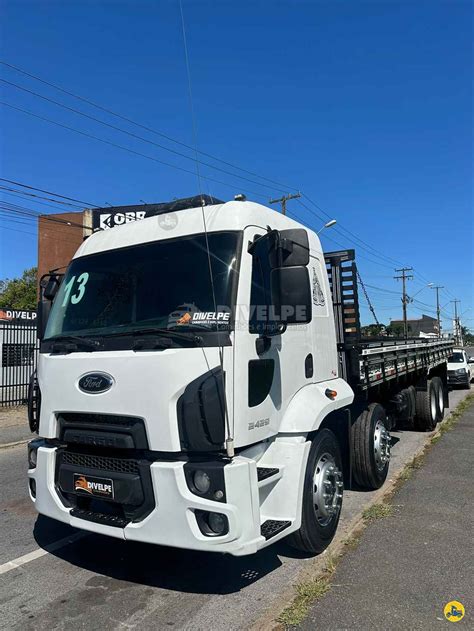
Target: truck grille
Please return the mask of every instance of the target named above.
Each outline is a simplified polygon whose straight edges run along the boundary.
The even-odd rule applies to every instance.
[[[122,473],[139,474],[139,469],[138,464],[136,460],[118,458],[76,453],[67,451],[63,451],[61,455],[61,460],[63,464],[67,464],[75,466],[114,472]]]

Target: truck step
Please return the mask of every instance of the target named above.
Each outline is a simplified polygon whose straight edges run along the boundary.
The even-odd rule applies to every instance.
[[[257,467],[257,474],[258,482],[260,482],[276,475],[279,473],[280,469],[276,468],[264,467]]]
[[[267,540],[275,536],[287,528],[291,525],[291,521],[267,520],[261,525],[261,535]]]
[[[128,524],[130,520],[119,516],[95,512],[81,509],[77,508],[73,508],[70,514],[75,517],[96,523],[117,527],[124,528]]]

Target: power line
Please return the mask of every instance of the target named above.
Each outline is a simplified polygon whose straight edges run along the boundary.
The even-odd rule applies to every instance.
[[[0,104],[38,119],[68,130],[110,146],[117,148],[127,152],[147,159],[155,162],[195,176],[193,171],[178,166],[129,148],[111,141],[103,139],[94,135],[77,129],[42,116],[30,111],[0,100]],[[235,190],[235,186],[208,176],[202,176],[203,179],[214,182]],[[246,190],[253,195],[266,199],[262,193]]]
[[[172,137],[107,108],[60,86],[14,65],[0,60],[2,65],[44,84],[100,110],[145,130],[158,135],[168,140],[195,152],[195,148]],[[226,165],[268,182],[279,187],[282,192],[291,189],[297,191],[296,187],[286,185],[221,159],[208,153],[198,150],[198,153]],[[148,140],[117,127],[58,102],[13,83],[3,80],[6,83],[65,108],[92,119],[98,122],[138,138],[146,142],[152,142]],[[369,253],[376,252],[386,260],[399,264],[400,262],[379,251],[345,227],[335,228],[336,233],[342,234],[341,230],[346,232],[359,242],[359,247],[368,248]],[[329,214],[308,196],[304,195],[305,199],[329,218]],[[215,166],[207,164],[210,168],[214,168],[235,177],[241,177],[236,174],[230,173]],[[156,146],[181,155],[188,159],[192,158],[161,145]],[[264,184],[246,179],[261,186],[265,186]],[[229,185],[216,181],[225,186]]]
[[[1,64],[10,69],[70,96],[104,112],[156,135],[163,137],[169,141],[193,151],[195,148],[155,129],[151,128],[77,94],[14,65],[0,60]],[[99,123],[180,156],[192,160],[193,158],[163,145],[156,143],[118,127],[50,98],[7,80],[1,79],[4,83],[80,115],[84,116]],[[175,169],[190,173],[188,170],[153,158],[132,150],[69,127],[39,116],[6,103],[6,106],[46,121],[87,136],[99,141],[155,161]],[[230,167],[272,184],[275,190],[297,190],[296,187],[285,185],[277,181],[226,161],[211,154],[198,150],[198,153]],[[358,247],[364,249],[373,256],[380,256],[388,261],[400,262],[375,248],[348,229],[341,225],[333,229],[343,237],[345,232],[358,242]],[[218,170],[231,176],[246,180],[260,186],[269,186],[227,171],[208,163],[202,163],[211,168]],[[304,195],[307,201],[329,218],[331,216],[308,196]],[[212,181],[230,188],[235,186],[205,176],[206,181]],[[253,191],[247,191],[262,198],[265,196]],[[276,189],[275,185],[284,188]],[[379,261],[377,264],[382,265]]]
[[[7,182],[14,185],[29,189],[30,190],[34,190],[58,197],[66,200],[73,201],[90,208],[97,207],[101,207],[101,205],[93,204],[91,202],[87,202],[73,198],[69,197],[46,190],[22,183],[4,178],[0,178],[0,181]]]
[[[157,130],[142,124],[128,117],[113,111],[86,98],[76,94],[58,85],[43,79],[18,67],[1,60],[0,64],[10,68],[17,72],[34,79],[44,84],[100,110],[149,132],[157,135],[194,152],[195,148],[187,144]],[[295,188],[293,187],[284,185],[276,181],[256,173],[200,150],[198,150],[198,153],[226,165],[258,178],[283,187],[286,190]]]
[[[35,199],[34,204],[48,207],[62,213],[67,212],[64,208],[45,202]],[[25,199],[24,195],[14,193],[10,193],[2,190],[1,194],[4,195],[11,196],[22,201],[32,201],[29,199]],[[6,201],[0,199],[1,202]],[[73,210],[69,212],[75,212]]]
[[[1,209],[7,210],[14,213],[32,216],[32,217],[39,218],[53,222],[63,224],[74,227],[79,227],[83,229],[92,229],[92,228],[81,223],[81,224],[65,219],[61,219],[56,216],[50,216],[46,214],[39,213],[32,209],[7,202],[3,202],[4,206],[0,206]]]
[[[363,254],[362,255],[359,250],[356,258],[360,259],[364,259],[375,265],[377,265],[389,269],[393,269],[391,265],[388,265],[379,261],[380,260],[374,260]],[[327,239],[331,241],[340,247],[346,250],[347,245],[343,244],[327,234],[327,230],[323,234],[323,238]],[[311,224],[305,219],[304,219],[292,211],[286,213],[311,228]],[[300,200],[296,200],[307,210],[319,220],[324,222],[326,220],[320,217],[304,204]],[[317,229],[313,226],[314,230],[317,231]]]
[[[76,203],[66,202],[61,200],[57,200],[53,198],[39,195],[25,191],[22,191],[18,189],[14,189],[10,187],[0,186],[0,190],[7,191],[11,193],[16,193],[21,195],[19,196],[26,196],[40,199],[54,202],[56,204],[67,206],[75,208],[83,209],[83,205],[80,205]]]
[[[137,135],[85,113],[70,107],[64,104],[14,83],[3,79],[0,80],[9,85],[52,103],[72,112],[76,113],[115,130],[133,137],[190,160],[194,160],[192,157],[159,144]],[[335,231],[345,237],[341,230],[346,232],[359,242],[359,246],[369,252],[370,254],[378,252],[384,259],[398,263],[398,261],[375,249],[362,239],[346,228],[341,225],[341,229],[335,227]],[[217,170],[231,176],[246,180],[257,185],[269,188],[268,185],[243,177],[220,168],[208,163],[203,163],[204,165]],[[35,76],[4,62],[0,62],[7,66],[19,71],[57,89],[62,89],[57,86],[48,83]],[[306,195],[304,195],[307,200],[327,216],[329,217],[328,213]],[[179,169],[181,168],[162,161],[155,160],[170,167]],[[225,186],[232,187],[225,183],[210,178],[206,178],[207,180],[214,181]],[[136,121],[127,121],[151,131],[152,130],[135,122]],[[269,179],[254,173],[255,177],[269,181]],[[84,134],[84,132],[65,126],[65,128]],[[54,124],[59,124],[53,121],[35,115],[40,118]],[[137,153],[132,150],[116,145],[112,145],[124,149],[133,153]],[[102,142],[106,142],[109,144],[114,144],[99,138],[95,137],[93,138]],[[271,182],[280,186],[284,186],[280,183],[272,179]],[[17,108],[20,111],[33,115],[33,113]],[[137,154],[152,160],[153,158],[142,154]],[[96,104],[89,102],[95,107],[99,107],[99,109],[104,109]],[[66,91],[65,92],[77,98],[81,98],[73,94]],[[114,115],[116,115],[113,111],[105,110]],[[286,187],[286,189],[275,189],[282,191],[292,187]],[[194,149],[188,145],[185,145],[188,149]],[[261,195],[252,191],[252,194]],[[233,165],[233,168],[241,168]],[[212,159],[221,160],[213,157]],[[13,107],[8,104],[4,104],[11,107]],[[180,169],[186,172],[188,170]],[[93,137],[91,134],[89,137]],[[199,153],[205,153],[197,151]]]
[[[386,264],[381,262],[376,254],[372,254],[371,250],[363,246],[358,246],[360,247],[373,257],[375,258],[375,260],[371,259],[366,256],[362,255],[358,252],[358,258],[365,258],[373,264],[389,269],[393,269],[392,265]],[[298,198],[297,202],[320,221],[324,222],[327,220],[316,213],[299,199]],[[345,246],[333,238],[326,234],[324,234],[324,237],[332,241],[341,247],[345,249]],[[346,238],[348,238],[344,235],[340,235]],[[335,230],[336,226],[332,229]]]
[[[370,251],[377,253],[381,256],[386,260],[391,261],[396,264],[401,264],[400,262],[388,256],[388,255],[377,250],[372,246],[356,235],[348,229],[340,225],[340,230],[337,226],[333,229],[341,235],[341,230],[349,234],[354,239],[362,244],[362,246],[365,246],[370,249]],[[305,194],[303,194],[307,201],[317,208],[321,212],[328,218],[331,219],[331,215],[329,214],[315,202]]]
[[[76,109],[68,106],[62,103],[4,79],[0,78],[1,83],[2,82],[60,107],[117,131],[134,138],[184,158],[188,160],[195,161],[193,157],[160,144],[111,124],[98,118]],[[263,184],[255,180],[231,172],[206,162],[201,162],[203,165],[228,175],[232,177],[244,180],[262,187],[284,192],[284,189],[277,188],[273,185]]]

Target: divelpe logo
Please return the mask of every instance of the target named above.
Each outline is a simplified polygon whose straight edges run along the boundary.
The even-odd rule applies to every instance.
[[[89,394],[97,394],[105,392],[111,388],[114,382],[114,380],[112,376],[106,373],[98,372],[92,372],[84,375],[79,379],[78,386],[80,390]]]

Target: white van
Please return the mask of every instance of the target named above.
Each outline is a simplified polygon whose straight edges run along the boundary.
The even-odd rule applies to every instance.
[[[448,384],[453,386],[456,385],[461,385],[468,389],[470,388],[470,384],[473,368],[474,358],[469,358],[464,350],[459,348],[455,348],[452,354],[448,359]]]

